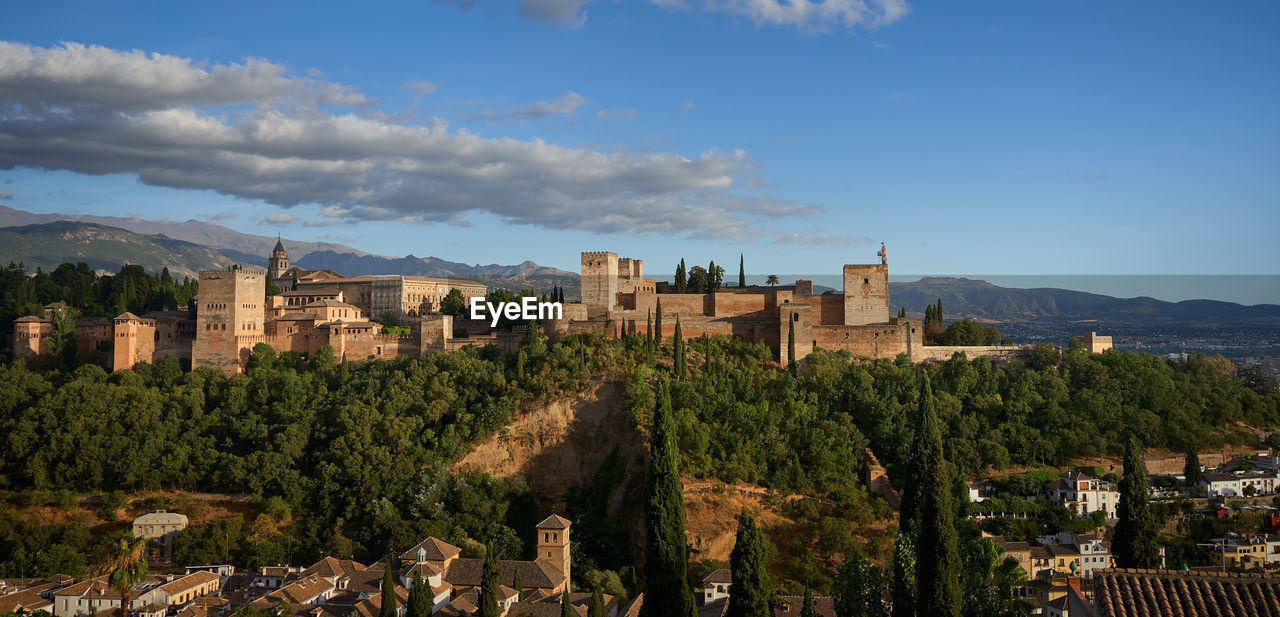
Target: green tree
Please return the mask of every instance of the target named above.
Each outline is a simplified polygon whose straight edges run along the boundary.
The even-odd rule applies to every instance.
[[[1030,615],[1035,605],[1032,599],[1019,595],[1019,591],[1027,582],[1026,573],[1013,557],[1004,556],[1000,548],[989,539],[977,538],[966,543],[961,553],[963,567],[961,571],[961,588],[964,594],[962,614],[966,617],[1019,617]]]
[[[779,284],[779,278],[776,274],[771,274],[767,276],[766,283],[770,286],[775,286]]]
[[[573,611],[569,592],[567,587],[562,594],[561,599],[561,617],[577,617],[576,613]]]
[[[861,553],[856,551],[841,565],[836,577],[833,592],[835,609],[837,617],[887,617],[884,600],[885,582],[883,572]]]
[[[523,599],[523,584],[519,567],[513,569],[513,583],[512,587],[516,593],[516,598],[518,602]]]
[[[918,586],[916,576],[917,563],[914,538],[914,531],[903,528],[898,534],[892,564],[892,578],[891,582],[892,614],[896,616],[900,615],[915,616],[918,604]]]
[[[686,366],[687,358],[682,335],[680,317],[677,316],[673,341],[673,367],[676,377],[682,379],[686,376]]]
[[[674,283],[675,293],[679,293],[682,294],[686,292],[687,284],[687,274],[685,260],[682,258],[677,268]]]
[[[669,388],[665,382],[660,382],[653,417],[653,425],[650,439],[651,457],[647,480],[648,496],[645,510],[646,532],[646,556],[645,565],[646,599],[642,607],[644,617],[696,617],[696,608],[687,582],[688,552],[685,536],[685,522],[682,485],[679,470],[679,451],[676,441],[676,431]]]
[[[746,288],[745,279],[744,255],[740,253],[740,260],[739,275],[738,288]]]
[[[430,588],[426,585],[421,577],[419,572],[415,569],[412,580],[412,585],[409,591],[408,600],[405,617],[432,617],[433,600]]]
[[[1193,445],[1187,447],[1185,455],[1184,472],[1185,482],[1192,495],[1197,495],[1199,492],[1199,484],[1202,478],[1202,469],[1199,461],[1197,448]]]
[[[482,575],[478,601],[479,617],[499,617],[501,613],[500,602],[500,595],[499,572],[495,547],[491,544],[486,547],[482,571]]]
[[[74,332],[75,310],[60,303],[50,312],[51,328],[47,338],[48,353],[52,356],[57,356],[62,354],[66,346],[70,345],[74,351]]]
[[[597,588],[593,591],[588,610],[587,617],[607,617],[607,613],[605,607],[601,590]]]
[[[725,617],[771,617],[773,613],[774,588],[767,571],[768,549],[766,541],[753,516],[744,507],[740,514],[735,544],[730,556],[731,592]]]
[[[458,288],[453,288],[441,299],[440,306],[440,313],[457,317],[463,317],[467,314],[468,308],[467,301]]]
[[[917,558],[918,609],[921,614],[952,617],[959,615],[960,595],[958,586],[959,562],[956,531],[954,525],[955,510],[952,499],[952,484],[943,453],[941,431],[933,400],[930,380],[926,374],[923,383],[921,396],[923,412],[920,421],[923,447],[919,478],[919,538],[916,552]]]
[[[393,578],[393,567],[394,559],[392,555],[388,555],[387,564],[384,570],[384,576],[381,586],[380,605],[380,617],[397,617],[397,599],[395,593],[395,588]]]
[[[1125,446],[1123,475],[1120,484],[1120,500],[1117,510],[1118,521],[1114,529],[1112,548],[1117,568],[1160,568],[1160,560],[1158,540],[1158,524],[1151,510],[1142,448],[1136,438],[1130,438]]]
[[[662,314],[661,299],[657,298],[655,306],[654,335],[655,345],[655,349],[660,348],[663,340],[663,333]]]
[[[134,587],[144,581],[147,574],[146,547],[147,543],[146,539],[135,536],[128,529],[115,535],[107,545],[99,571],[100,575],[107,576],[107,585],[121,596],[121,617],[127,617]]]

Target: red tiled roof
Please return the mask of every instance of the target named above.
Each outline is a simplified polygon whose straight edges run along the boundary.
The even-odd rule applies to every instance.
[[[1255,617],[1280,615],[1280,576],[1215,572],[1189,572],[1169,570],[1103,569],[1094,571],[1093,584],[1098,617],[1162,617],[1167,616],[1190,617],[1212,616],[1229,617]]]

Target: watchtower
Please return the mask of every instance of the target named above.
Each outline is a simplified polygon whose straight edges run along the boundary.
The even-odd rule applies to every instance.
[[[582,303],[587,309],[590,317],[594,317],[612,309],[617,301],[619,274],[619,260],[617,254],[612,252],[582,252],[581,257],[581,277],[580,282]]]
[[[536,560],[546,562],[560,570],[567,580],[571,580],[570,530],[571,522],[564,518],[553,514],[537,525],[537,549]]]
[[[265,309],[265,285],[267,273],[263,271],[234,268],[226,270],[200,270],[195,342],[192,355],[192,367],[213,366],[229,374],[240,372],[242,365],[240,337],[259,337],[264,335]]]
[[[844,325],[860,325],[888,323],[889,319],[888,263],[879,264],[851,264],[843,266],[844,306]]]

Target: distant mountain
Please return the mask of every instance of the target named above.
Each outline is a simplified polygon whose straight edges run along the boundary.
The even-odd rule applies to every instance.
[[[1061,321],[1095,320],[1122,323],[1153,325],[1163,323],[1234,326],[1280,326],[1280,305],[1263,304],[1252,306],[1209,300],[1191,300],[1179,302],[1168,302],[1148,297],[1120,298],[1084,292],[1050,288],[1024,289],[1000,287],[981,280],[946,277],[925,277],[918,281],[890,283],[891,312],[895,313],[904,306],[909,313],[921,314],[926,306],[941,299],[945,317],[969,317],[981,320],[1006,321],[1054,320]]]
[[[466,279],[480,281],[495,287],[502,287],[517,291],[523,288],[531,288],[539,292],[549,291],[553,285],[566,288],[566,299],[578,297],[579,274],[551,267],[541,266],[531,261],[511,266],[493,264],[487,265],[471,265],[430,257],[421,258],[411,255],[401,258],[391,258],[368,255],[362,256],[324,251],[318,251],[292,262],[301,268],[313,270],[328,269],[350,276],[381,274],[392,274]]]
[[[196,278],[199,270],[225,267],[244,262],[215,249],[161,235],[142,235],[119,228],[84,222],[59,221],[50,223],[0,228],[0,264],[23,263],[30,272],[39,267],[49,271],[64,263],[86,262],[94,270],[116,272],[125,264],[141,265],[150,272],[168,268],[173,276]]]
[[[162,234],[167,237],[209,247],[231,251],[240,259],[249,256],[257,256],[251,263],[265,263],[278,238],[243,233],[215,224],[192,219],[187,221],[152,221],[133,218],[56,213],[52,214],[39,214],[0,206],[0,227],[26,226],[61,221],[73,221],[93,223],[117,228],[144,235]],[[325,242],[302,242],[284,239],[283,243],[291,258],[296,259],[316,251],[328,251],[361,255],[370,254],[344,245]]]

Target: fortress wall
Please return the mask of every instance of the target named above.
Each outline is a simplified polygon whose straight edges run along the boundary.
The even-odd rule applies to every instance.
[[[916,347],[911,356],[912,362],[933,361],[947,361],[957,352],[963,352],[967,358],[971,360],[980,357],[984,357],[998,361],[1008,361],[1015,360],[1024,361],[1030,358],[1031,346],[922,346]]]
[[[614,306],[618,291],[619,260],[616,253],[608,252],[582,252],[581,257],[581,273],[580,284],[582,303],[592,311],[607,311]]]
[[[646,311],[653,310],[656,317],[656,300],[660,297],[664,322],[670,321],[673,326],[675,315],[679,314],[682,318],[686,315],[708,315],[712,310],[706,294],[640,294],[637,299],[636,310],[642,313]]]
[[[718,292],[710,295],[712,304],[712,314],[717,318],[732,317],[756,317],[763,318],[772,313],[767,294],[753,293],[728,293]]]
[[[910,334],[910,327],[893,324],[876,324],[859,326],[839,325],[819,325],[813,327],[813,339],[818,347],[825,349],[847,351],[854,355],[872,358],[892,358],[902,353],[909,353],[908,342]]]
[[[807,300],[813,308],[817,324],[826,325],[843,325],[845,317],[845,307],[843,295],[837,294],[808,296]]]

